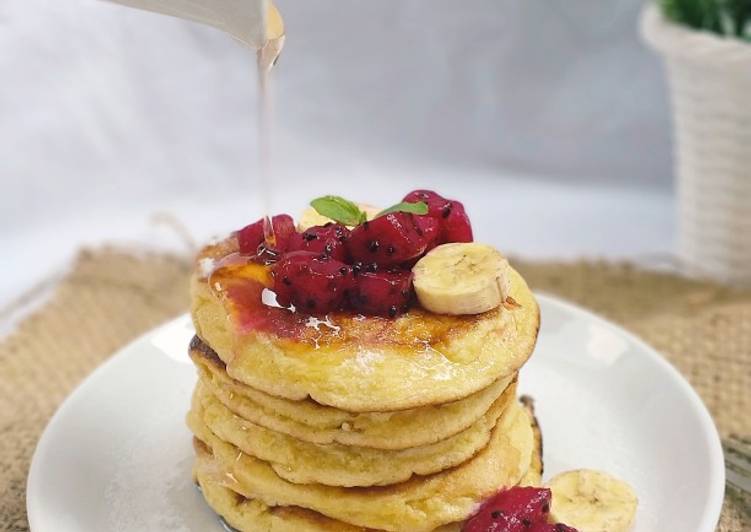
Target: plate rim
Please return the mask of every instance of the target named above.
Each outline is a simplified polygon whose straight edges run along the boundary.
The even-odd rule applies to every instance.
[[[709,449],[710,478],[708,483],[709,493],[701,521],[697,524],[697,532],[714,532],[720,518],[725,494],[725,472],[724,457],[720,436],[714,421],[702,399],[683,374],[669,361],[654,348],[638,336],[606,318],[578,305],[543,291],[535,291],[534,294],[539,303],[556,306],[578,317],[595,322],[623,336],[638,347],[670,377],[674,380],[694,411],[702,428],[702,433]],[[58,407],[45,426],[33,452],[26,484],[26,504],[27,518],[30,530],[38,532],[35,527],[38,523],[35,516],[40,515],[36,498],[29,496],[31,492],[35,491],[42,473],[39,469],[40,456],[49,452],[47,448],[52,444],[51,437],[52,429],[63,421],[67,411],[75,406],[77,399],[90,384],[121,359],[138,344],[146,342],[161,329],[189,319],[188,313],[184,313],[151,329],[132,340],[100,364],[73,389]],[[541,329],[545,326],[542,320]]]
[[[697,527],[698,532],[714,532],[719,522],[724,502],[726,478],[724,455],[720,436],[716,425],[704,402],[685,376],[664,356],[644,340],[634,333],[615,323],[583,307],[543,291],[535,292],[535,298],[543,299],[572,313],[591,320],[620,334],[640,348],[680,386],[683,394],[689,401],[703,429],[701,433],[704,437],[709,449],[710,478],[708,483],[709,493],[702,518]]]

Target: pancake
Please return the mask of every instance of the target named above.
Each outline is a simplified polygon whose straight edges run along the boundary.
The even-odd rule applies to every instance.
[[[194,395],[193,408],[189,416],[189,426],[194,427],[201,422],[217,437],[237,447],[245,453],[269,463],[279,477],[296,484],[316,483],[332,486],[382,486],[406,481],[414,475],[430,475],[458,465],[468,460],[488,444],[492,430],[501,414],[515,399],[516,384],[510,386],[491,406],[487,413],[467,429],[447,439],[425,446],[395,451],[389,451],[336,444],[320,445],[302,441],[284,434],[269,430],[236,416],[212,395],[199,382]]]
[[[319,513],[302,508],[289,506],[269,506],[257,500],[248,499],[225,487],[222,483],[213,481],[210,475],[201,472],[212,467],[209,457],[198,455],[196,481],[207,503],[228,525],[242,532],[378,532],[373,529],[360,527],[329,518]],[[453,523],[436,528],[433,532],[460,532],[462,523]]]
[[[193,441],[196,447],[196,466],[194,470],[195,479],[201,488],[208,505],[230,525],[243,532],[366,532],[373,530],[348,524],[322,515],[316,512],[293,506],[269,506],[258,500],[248,499],[229,489],[221,482],[217,482],[212,471],[218,469],[214,464],[210,449],[197,439]],[[541,465],[541,444],[539,430],[535,434],[535,447],[529,468],[519,485],[540,485],[542,472]],[[438,528],[433,532],[459,532],[463,523],[451,523]]]
[[[199,370],[199,377],[215,397],[238,416],[268,429],[286,434],[307,442],[322,444],[338,443],[345,445],[391,450],[404,449],[432,444],[452,436],[466,429],[484,415],[493,403],[511,383],[515,377],[500,379],[484,389],[459,401],[388,413],[353,413],[318,404],[311,400],[292,401],[268,395],[236,381],[227,375],[224,364],[212,349],[196,337],[191,343],[190,355]]]
[[[366,529],[328,518],[316,512],[297,507],[285,506],[269,506],[260,501],[246,498],[231,490],[215,480],[210,471],[215,468],[210,450],[199,440],[193,440],[197,458],[194,470],[194,477],[208,505],[231,526],[240,531],[247,532],[365,532]]]
[[[488,445],[473,458],[456,467],[430,476],[414,477],[409,481],[389,486],[362,488],[342,488],[315,484],[299,485],[288,482],[279,477],[268,463],[247,455],[215,436],[205,427],[192,426],[196,436],[210,448],[217,466],[209,472],[227,487],[247,498],[258,500],[270,506],[297,506],[310,509],[332,518],[362,527],[389,530],[430,531],[442,525],[464,520],[474,512],[478,504],[501,488],[517,485],[530,466],[534,445],[534,438],[529,413],[515,402],[505,410],[493,431]]]
[[[238,320],[237,300],[228,299],[232,287],[217,292],[209,286],[209,281],[196,270],[191,281],[191,313],[198,336],[214,349],[225,364],[227,373],[234,379],[270,395],[298,401],[310,398],[319,403],[352,412],[380,412],[401,410],[456,401],[482,390],[501,378],[510,377],[526,362],[534,347],[539,325],[539,308],[523,277],[509,268],[510,298],[506,304],[480,315],[450,316],[433,314],[416,307],[394,319],[338,313],[328,315],[326,321],[311,321],[308,316],[282,309],[264,308],[267,323],[276,324],[270,328],[248,327]],[[228,244],[203,249],[198,264],[205,264],[204,259],[217,258],[228,252]],[[212,287],[222,286],[212,277]],[[243,285],[234,285],[241,293]]]

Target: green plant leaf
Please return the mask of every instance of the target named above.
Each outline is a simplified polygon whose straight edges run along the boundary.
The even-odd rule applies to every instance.
[[[733,36],[743,39],[748,37],[749,27],[751,23],[751,0],[657,0],[664,16],[677,23],[699,30],[709,31],[720,35]]]
[[[395,212],[405,212],[420,215],[424,215],[428,213],[428,205],[424,202],[420,201],[418,202],[401,202],[379,212],[376,217]]]
[[[328,195],[314,199],[309,204],[321,215],[348,226],[355,226],[360,224],[366,220],[366,213],[360,210],[356,204],[340,196]]]

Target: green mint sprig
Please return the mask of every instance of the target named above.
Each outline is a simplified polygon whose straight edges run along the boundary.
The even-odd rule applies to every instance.
[[[319,214],[342,224],[350,226],[355,226],[360,224],[367,220],[366,214],[354,203],[346,199],[339,196],[327,195],[313,200],[310,204]]]
[[[389,213],[398,212],[405,212],[420,215],[424,215],[428,213],[428,205],[424,202],[420,201],[418,202],[401,202],[379,212],[376,216],[381,216]]]
[[[354,203],[340,196],[328,195],[317,198],[310,202],[310,205],[321,215],[348,226],[356,226],[361,224],[367,220],[367,214],[363,211]],[[401,202],[378,213],[376,217],[395,212],[404,212],[421,215],[428,214],[428,209],[427,204],[423,202]]]

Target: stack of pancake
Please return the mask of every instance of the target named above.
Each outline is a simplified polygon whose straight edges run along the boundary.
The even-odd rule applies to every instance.
[[[510,296],[502,307],[476,316],[441,316],[416,308],[395,319],[338,314],[323,320],[294,314],[269,326],[245,329],[233,319],[233,304],[197,268],[192,280],[192,314],[197,333],[189,351],[200,373],[187,423],[195,436],[196,461],[193,474],[208,504],[231,526],[242,531],[342,531],[371,530],[408,531],[457,530],[485,499],[508,486],[539,484],[541,473],[541,441],[531,410],[516,399],[517,372],[533,351],[539,324],[538,306],[522,278],[510,269]],[[198,264],[223,256],[222,245],[204,249]]]

